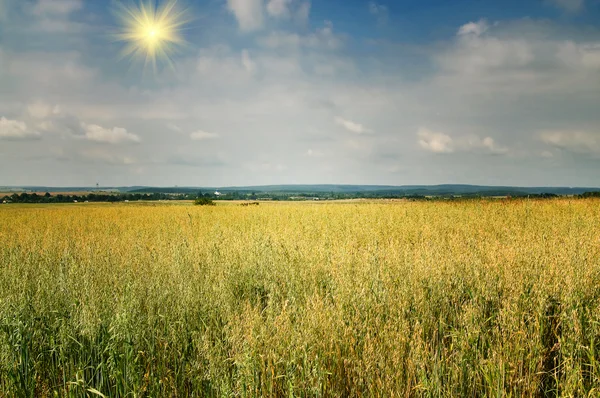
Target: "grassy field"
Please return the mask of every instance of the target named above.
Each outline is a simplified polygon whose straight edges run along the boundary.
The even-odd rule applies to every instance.
[[[49,206],[0,205],[0,397],[88,396],[127,397],[276,396],[332,397],[353,396],[447,396],[600,396],[600,201],[561,199],[544,201],[399,202],[387,203],[277,203],[246,207],[229,204],[198,208],[187,204],[88,204]]]

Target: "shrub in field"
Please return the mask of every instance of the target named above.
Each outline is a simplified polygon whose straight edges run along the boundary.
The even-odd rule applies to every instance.
[[[194,201],[194,205],[203,206],[212,206],[216,205],[211,199],[204,197],[199,197]]]

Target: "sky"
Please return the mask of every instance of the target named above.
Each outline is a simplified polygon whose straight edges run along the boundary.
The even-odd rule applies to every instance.
[[[600,187],[600,0],[179,0],[178,7],[189,20],[180,33],[187,43],[176,47],[170,62],[158,62],[156,69],[121,55],[127,44],[114,39],[123,27],[116,0],[0,0],[0,186],[38,185],[53,186],[222,186],[276,184],[453,184]]]

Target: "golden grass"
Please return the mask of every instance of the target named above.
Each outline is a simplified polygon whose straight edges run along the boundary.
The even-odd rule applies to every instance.
[[[262,203],[258,206],[219,205],[215,207],[194,207],[188,204],[96,204],[52,206],[0,206],[0,396],[226,396],[575,396],[598,395],[600,371],[596,354],[600,346],[600,201],[563,199],[547,201],[503,201],[358,203]]]

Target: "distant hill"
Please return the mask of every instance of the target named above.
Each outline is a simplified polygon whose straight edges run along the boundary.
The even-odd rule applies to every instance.
[[[501,186],[484,186],[457,184],[431,185],[421,185],[394,186],[378,185],[275,185],[253,186],[217,187],[188,187],[168,188],[146,187],[127,190],[127,192],[152,193],[174,193],[211,192],[218,190],[223,193],[232,192],[279,193],[297,194],[306,193],[341,193],[348,194],[371,193],[403,195],[414,195],[437,196],[460,195],[502,196],[511,195],[518,196],[548,193],[559,195],[578,195],[587,192],[600,192],[600,188],[582,187],[523,187]]]

